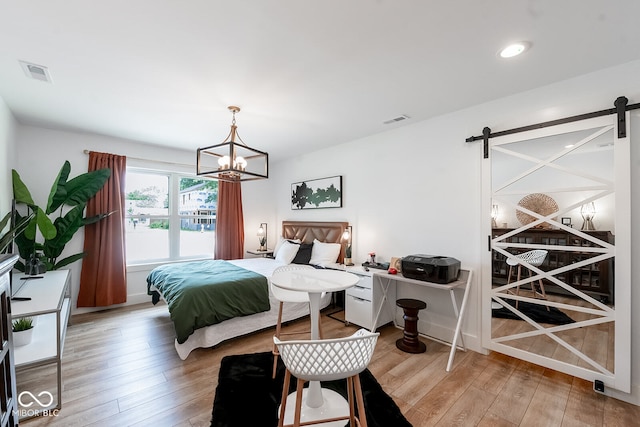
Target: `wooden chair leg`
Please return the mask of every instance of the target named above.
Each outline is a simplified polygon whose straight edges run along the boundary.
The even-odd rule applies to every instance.
[[[358,374],[353,377],[355,385],[355,391],[357,403],[358,411],[358,419],[360,427],[367,427],[367,422],[366,415],[362,390],[360,379]]]
[[[296,387],[296,405],[294,417],[294,422],[293,427],[300,427],[301,419],[302,396],[304,384],[305,380],[298,379]]]
[[[280,338],[281,328],[281,324],[283,308],[283,304],[282,300],[279,304],[279,311],[277,320],[276,329],[274,336],[277,338]],[[279,354],[277,346],[273,343],[272,353],[274,356],[272,379],[275,379],[276,375],[277,365]]]
[[[540,292],[542,296],[542,297],[545,301],[547,299],[546,294],[544,287],[544,285],[542,279],[539,279]],[[548,305],[546,305],[547,312],[548,311],[550,311],[550,309]]]
[[[286,370],[283,384],[283,388],[281,400],[281,404],[278,423],[278,427],[284,427],[284,419],[286,407],[286,403],[287,399],[291,375],[289,371],[290,370]]]
[[[349,405],[349,420],[350,426],[355,426],[355,414],[354,391],[354,377],[347,377],[347,398]]]

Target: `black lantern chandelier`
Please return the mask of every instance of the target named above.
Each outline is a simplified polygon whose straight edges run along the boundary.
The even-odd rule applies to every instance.
[[[225,141],[219,144],[197,149],[197,175],[206,176],[220,180],[234,182],[255,180],[268,178],[268,153],[251,148],[244,143],[237,133],[235,114],[241,110],[238,106],[228,106],[233,115],[230,132]]]

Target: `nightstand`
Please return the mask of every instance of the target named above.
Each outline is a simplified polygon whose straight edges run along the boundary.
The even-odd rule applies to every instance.
[[[268,257],[272,257],[273,255],[273,249],[268,249],[264,250],[247,250],[247,252],[248,254],[257,255],[267,258]]]

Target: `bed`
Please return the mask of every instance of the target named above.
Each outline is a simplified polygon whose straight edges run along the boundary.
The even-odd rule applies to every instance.
[[[340,243],[340,249],[335,263],[324,263],[323,267],[336,268],[344,259],[344,249],[341,239],[348,222],[315,222],[283,221],[282,226],[281,244],[287,247],[275,258],[255,258],[224,261],[206,261],[221,264],[223,269],[231,276],[236,277],[242,275],[253,281],[253,285],[247,285],[253,302],[245,303],[245,294],[239,294],[242,302],[238,304],[231,301],[232,308],[240,310],[240,314],[235,315],[228,313],[228,306],[220,307],[216,300],[223,299],[210,296],[204,297],[194,297],[187,305],[197,305],[200,312],[189,316],[198,318],[200,323],[215,323],[204,325],[179,326],[174,322],[176,333],[175,347],[180,359],[185,360],[194,349],[212,347],[226,340],[274,326],[277,322],[278,310],[278,302],[271,293],[268,284],[268,279],[277,267],[288,264],[290,260],[282,255],[290,245],[289,241],[300,242],[299,247],[313,250],[313,242],[317,249],[327,246],[319,243]],[[175,307],[172,288],[166,286],[165,282],[169,281],[164,273],[165,266],[161,266],[152,271],[147,278],[149,294],[156,303],[159,297],[168,301],[171,316],[174,321]],[[172,269],[184,267],[183,271],[172,272],[173,282],[188,281],[188,288],[197,287],[208,288],[207,283],[193,283],[194,277],[203,278],[202,270],[209,265],[202,261],[189,262],[172,264]],[[309,315],[309,307],[307,303],[288,303],[283,313],[283,323]],[[322,308],[330,304],[331,295],[327,293],[322,302]],[[228,288],[234,290],[238,287],[234,284]],[[202,321],[204,317],[210,317],[210,320]],[[224,295],[225,300],[228,296],[228,290]],[[305,251],[300,249],[300,255]]]

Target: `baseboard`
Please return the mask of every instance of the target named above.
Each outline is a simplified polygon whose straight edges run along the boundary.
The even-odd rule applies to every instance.
[[[72,315],[89,313],[93,312],[102,311],[106,309],[110,309],[123,307],[145,303],[151,304],[151,296],[145,293],[139,293],[135,294],[127,295],[127,302],[120,304],[113,305],[100,307],[83,307],[79,308],[77,307],[72,310]]]
[[[626,393],[610,388],[605,388],[604,393],[598,393],[638,406],[640,406],[640,385],[631,384],[631,393]]]
[[[447,344],[451,343],[455,330],[455,328],[448,325],[437,324],[432,317],[429,321],[421,319],[418,322],[418,332],[427,339],[432,339]],[[485,355],[489,353],[482,346],[480,337],[471,334],[463,330],[462,333],[466,349]],[[396,322],[399,327],[402,327],[403,323],[402,317],[398,316],[396,318]],[[461,346],[460,340],[458,340],[457,347]]]

